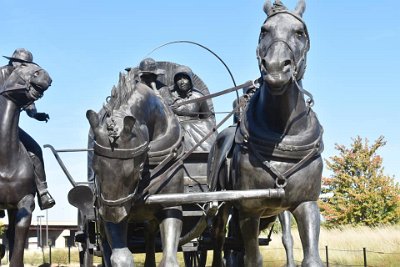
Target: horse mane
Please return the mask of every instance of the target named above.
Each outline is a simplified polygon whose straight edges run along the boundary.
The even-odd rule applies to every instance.
[[[115,110],[120,110],[123,105],[128,103],[129,100],[133,93],[134,93],[136,85],[136,81],[131,77],[127,74],[119,73],[119,80],[117,84],[112,87],[111,94],[107,99],[107,103],[103,106],[107,113],[109,113]]]

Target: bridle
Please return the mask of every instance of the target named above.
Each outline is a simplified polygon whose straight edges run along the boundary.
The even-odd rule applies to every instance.
[[[140,157],[144,154],[148,152],[149,148],[149,142],[144,136],[144,135],[139,128],[137,132],[138,140],[143,141],[141,145],[137,147],[128,149],[115,148],[113,145],[109,146],[105,146],[101,145],[96,141],[94,141],[94,145],[93,149],[95,154],[99,156],[114,159],[126,160],[131,159],[136,160],[136,158]],[[139,185],[139,182],[132,193],[124,197],[114,200],[107,200],[100,191],[99,198],[100,203],[106,206],[111,207],[120,206],[133,199],[136,197]],[[141,169],[143,166],[141,164]]]
[[[31,65],[26,66],[22,67],[18,67],[12,72],[10,76],[15,75],[21,80],[22,80],[24,84],[17,84],[17,83],[13,86],[9,88],[4,88],[0,94],[13,102],[19,107],[23,110],[24,109],[43,96],[43,92],[38,91],[35,87],[31,82],[31,78],[33,74],[44,69],[35,64],[36,63],[31,63],[34,68],[30,73],[29,77],[24,77],[19,69],[20,68],[28,68],[32,69]],[[18,91],[25,91],[32,99],[26,103],[21,104],[18,98],[12,96],[11,92],[15,92]]]
[[[306,55],[310,47],[310,41],[307,27],[303,19],[299,16],[287,10],[277,10],[270,14],[264,22],[264,24],[272,17],[278,14],[288,14],[295,18],[303,24],[306,41],[306,45],[302,51],[300,58],[296,61],[293,48],[291,46],[287,41],[281,38],[276,38],[272,40],[267,48],[266,48],[265,52],[266,54],[273,44],[280,42],[284,43],[288,48],[291,54],[291,58],[293,59],[294,65],[294,71],[292,75],[292,79],[300,91],[304,94],[308,96],[308,98],[306,101],[307,105],[309,108],[313,106],[314,102],[312,94],[300,86],[298,82],[302,79],[305,72],[306,67],[305,63]],[[268,72],[267,71],[262,61],[259,47],[256,51],[258,62],[262,75]],[[261,31],[259,38],[259,45],[263,35]]]
[[[242,140],[240,144],[241,149],[246,149],[250,151],[261,164],[264,169],[269,171],[275,175],[275,186],[278,188],[285,188],[289,177],[304,166],[309,160],[319,155],[323,149],[322,136],[323,130],[321,126],[319,126],[319,133],[316,139],[308,144],[301,146],[285,145],[278,143],[275,141],[270,143],[253,137],[253,141],[249,137],[248,129],[245,127],[245,123],[241,123],[239,128],[240,130],[237,134],[239,140]],[[265,20],[264,24],[272,17],[278,14],[288,14],[295,18],[303,24],[306,38],[306,45],[302,51],[300,58],[296,61],[294,51],[290,44],[285,40],[281,38],[272,39],[265,51],[265,55],[273,44],[280,42],[287,46],[291,54],[291,57],[294,63],[294,71],[291,78],[299,90],[299,91],[308,96],[306,102],[309,113],[314,103],[312,94],[300,86],[298,82],[301,80],[304,74],[306,67],[305,63],[306,55],[310,47],[310,42],[307,27],[305,23],[301,17],[287,10],[276,10]],[[282,156],[288,153],[293,155],[292,159],[297,161],[293,166],[284,172],[277,170],[259,151],[271,150],[271,155],[274,155],[275,151],[279,151],[278,155]],[[262,58],[260,54],[260,46],[257,49],[257,57],[262,76],[267,73],[266,67],[262,63]],[[259,38],[259,46],[263,37],[263,33],[261,31]],[[263,144],[261,147],[256,145],[256,141]]]

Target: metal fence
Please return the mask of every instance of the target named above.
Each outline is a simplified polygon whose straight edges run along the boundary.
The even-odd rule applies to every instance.
[[[371,267],[380,267],[385,266],[381,264],[375,265],[368,263],[368,259],[372,254],[377,254],[381,256],[396,256],[400,259],[400,253],[368,250],[365,246],[361,249],[342,249],[330,248],[326,245],[325,248],[320,248],[320,255],[323,262],[327,267],[351,266],[354,267],[358,266]],[[362,257],[362,264],[357,263],[345,264],[341,262],[337,262],[334,258],[336,257],[330,257],[331,252],[338,253],[342,254],[340,256],[346,257],[346,255],[351,254],[360,260]],[[264,266],[282,266],[286,263],[286,259],[276,259],[272,260],[264,260]],[[296,265],[301,266],[301,259],[295,259]],[[284,248],[273,248],[269,250],[284,250]],[[302,248],[293,248],[293,250],[298,250],[302,251]],[[400,266],[398,262],[396,266]]]

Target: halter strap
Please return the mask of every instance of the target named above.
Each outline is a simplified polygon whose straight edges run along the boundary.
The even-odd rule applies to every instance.
[[[293,76],[295,81],[296,80],[301,80],[303,75],[304,75],[304,71],[300,72],[299,73],[300,66],[305,59],[306,53],[310,48],[310,41],[307,26],[304,21],[301,17],[287,10],[283,10],[279,11],[276,11],[272,14],[268,16],[266,20],[265,19],[264,24],[272,17],[278,14],[288,14],[300,21],[303,25],[306,37],[306,48],[302,50],[302,54],[300,57],[296,63],[296,61],[294,55],[293,50],[289,44],[284,40],[279,38],[275,39],[274,38],[269,46],[268,45],[267,52],[269,49],[272,45],[273,44],[277,42],[281,42],[285,43],[288,47],[292,55],[295,65],[295,72]],[[259,49],[257,49],[256,52],[259,65],[263,69],[263,65],[261,63],[261,58],[259,54]],[[261,36],[261,32],[260,34],[258,43],[259,42],[260,44]],[[305,70],[306,66],[304,66]]]
[[[143,144],[138,147],[130,149],[122,149],[103,146],[98,143],[98,142],[94,141],[94,153],[100,156],[101,156],[114,159],[131,159],[136,157],[148,151],[149,149],[149,142],[147,141]]]

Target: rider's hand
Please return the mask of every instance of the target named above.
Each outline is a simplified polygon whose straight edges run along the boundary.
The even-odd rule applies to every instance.
[[[50,119],[48,114],[43,112],[39,112],[35,114],[35,119],[39,121],[45,121],[47,123],[49,119]]]

